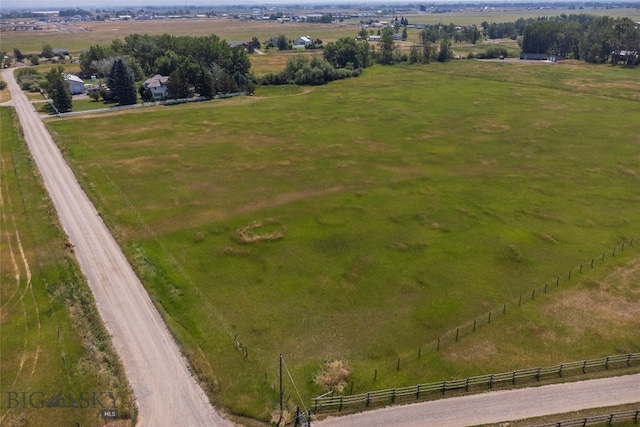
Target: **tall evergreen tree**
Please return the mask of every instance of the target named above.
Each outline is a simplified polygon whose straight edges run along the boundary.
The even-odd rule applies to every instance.
[[[65,81],[63,73],[64,70],[61,66],[51,68],[45,75],[46,83],[44,84],[44,88],[48,94],[58,112],[62,113],[70,111],[72,108],[72,97],[68,83]]]
[[[114,95],[114,99],[118,99],[119,105],[131,105],[136,103],[137,99],[137,94],[135,88],[135,83],[134,78],[127,65],[120,57],[113,64],[108,81],[108,86]]]

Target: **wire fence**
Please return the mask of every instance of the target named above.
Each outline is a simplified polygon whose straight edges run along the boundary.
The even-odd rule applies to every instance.
[[[638,423],[640,416],[640,409],[613,413],[603,415],[599,415],[581,418],[572,419],[558,422],[528,426],[530,427],[579,427],[591,425],[612,424],[613,422],[634,421],[634,423]]]
[[[537,299],[566,283],[568,283],[584,274],[589,270],[594,268],[604,263],[606,259],[614,258],[629,249],[635,249],[634,242],[634,238],[630,238],[615,246],[611,250],[605,251],[560,275],[544,283],[532,288],[531,291],[522,294],[516,299],[497,307],[490,311],[476,317],[476,318],[447,331],[434,340],[419,347],[418,354],[422,353],[423,350],[430,350],[439,351],[442,346],[455,343],[464,337],[473,334],[478,329],[485,325],[489,325],[500,317],[505,317],[508,313],[526,303]]]
[[[529,383],[560,378],[571,375],[614,369],[625,368],[640,365],[640,353],[631,353],[609,356],[604,358],[569,362],[554,366],[530,368],[501,373],[484,375],[455,380],[436,382],[398,388],[388,389],[352,395],[337,395],[330,393],[312,399],[313,413],[360,410],[372,406],[386,405],[395,403],[433,399],[444,396],[448,393],[459,393],[476,392],[505,386],[511,387]]]

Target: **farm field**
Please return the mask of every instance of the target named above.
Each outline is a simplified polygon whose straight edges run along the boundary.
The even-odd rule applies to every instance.
[[[121,417],[130,419],[133,415],[131,397],[121,368],[104,329],[97,316],[91,295],[65,242],[65,237],[52,213],[53,207],[47,197],[22,140],[13,124],[15,119],[11,108],[1,107],[0,112],[1,129],[0,198],[1,223],[0,290],[0,388],[3,398],[0,404],[0,423],[4,426],[43,425],[69,425],[98,426],[104,423],[99,413],[102,402],[112,408],[112,399],[106,394],[98,394],[101,404],[92,400],[93,393],[112,393]],[[73,398],[80,407],[72,408]],[[122,425],[130,425],[130,420],[124,420]],[[50,404],[55,407],[42,407]]]
[[[94,44],[109,44],[116,38],[124,39],[128,34],[164,34],[201,36],[215,34],[229,41],[248,40],[255,36],[262,42],[270,37],[283,34],[292,39],[306,34],[327,41],[334,41],[341,37],[355,37],[360,28],[360,20],[346,20],[342,23],[326,24],[293,23],[281,24],[273,21],[237,20],[222,17],[206,19],[139,21],[118,21],[69,23],[54,30],[19,32],[5,32],[0,39],[0,51],[11,52],[15,46],[26,54],[41,52],[44,42],[56,47],[68,48],[76,58],[83,49]],[[430,13],[406,16],[411,24],[432,24],[479,25],[484,21],[491,23],[512,22],[520,18],[534,18],[546,16],[558,16],[563,13],[568,15],[581,13],[617,17],[627,17],[640,22],[640,9],[617,8],[608,10],[598,9],[572,10],[475,10],[444,13]],[[409,41],[417,41],[419,30],[408,29]],[[382,21],[389,17],[381,17]]]
[[[640,111],[637,70],[566,62],[557,64],[457,61],[445,64],[369,68],[360,77],[311,88],[288,86],[258,88],[252,97],[52,121],[48,125],[94,203],[124,249],[203,382],[213,402],[237,415],[269,421],[278,405],[278,355],[282,354],[295,385],[286,380],[287,407],[309,405],[310,398],[328,391],[320,378],[325,362],[340,361],[351,371],[344,392],[352,393],[635,351],[640,347],[640,270],[639,237]],[[450,331],[484,317],[493,310],[494,320],[471,333],[468,326],[456,344]],[[540,288],[552,283],[547,295]]]

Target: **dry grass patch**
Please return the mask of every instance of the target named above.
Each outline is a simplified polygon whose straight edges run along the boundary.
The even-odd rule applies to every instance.
[[[351,371],[345,362],[339,360],[335,360],[330,362],[325,362],[322,370],[315,376],[315,383],[329,390],[334,390],[340,392],[344,389]]]
[[[244,227],[238,228],[234,234],[234,238],[241,243],[254,243],[260,241],[277,241],[282,239],[286,232],[286,228],[277,221],[273,219],[267,219],[263,221],[256,221]]]

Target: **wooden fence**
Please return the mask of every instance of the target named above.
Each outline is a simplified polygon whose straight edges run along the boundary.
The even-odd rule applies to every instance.
[[[574,419],[551,423],[532,426],[529,427],[581,427],[590,425],[607,424],[611,424],[614,422],[633,421],[637,424],[640,419],[640,409],[634,410],[587,417]]]
[[[329,393],[312,399],[313,413],[359,410],[372,406],[386,405],[394,403],[432,399],[443,396],[450,392],[464,393],[472,391],[476,392],[497,387],[511,387],[530,382],[559,378],[568,375],[629,367],[640,364],[640,353],[632,353],[609,356],[605,358],[570,362],[550,367],[540,367],[517,370],[501,373],[484,375],[455,380],[421,384],[405,387],[382,390],[352,395],[337,395]]]

